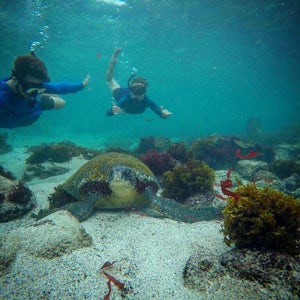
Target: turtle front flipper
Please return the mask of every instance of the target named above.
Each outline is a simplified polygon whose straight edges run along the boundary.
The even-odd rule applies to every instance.
[[[62,210],[66,210],[68,211],[80,221],[82,221],[86,219],[92,214],[95,204],[95,200],[93,199],[89,199],[88,201],[84,200],[85,201],[78,201],[70,203],[67,204],[58,208],[49,209],[43,210],[40,211],[36,217],[37,220],[41,219],[55,212]]]
[[[90,200],[88,201],[79,201],[71,203],[66,205],[65,208],[63,207],[60,209],[64,209],[68,211],[80,221],[82,221],[86,219],[92,214],[95,204],[95,200]]]
[[[207,208],[195,209],[191,209],[179,203],[172,199],[159,197],[155,195],[152,189],[148,188],[145,190],[145,194],[149,201],[151,205],[158,209],[162,214],[163,216],[179,221],[188,223],[192,223],[200,221],[206,221],[214,219],[218,214],[215,208],[211,207]]]

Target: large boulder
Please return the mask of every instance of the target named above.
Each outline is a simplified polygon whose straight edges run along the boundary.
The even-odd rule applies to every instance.
[[[86,232],[78,220],[67,211],[61,210],[50,215],[28,226],[19,228],[1,236],[0,247],[0,271],[3,271],[13,262],[17,252],[19,251],[32,256],[43,258],[52,259],[70,253],[74,250],[84,247],[88,247],[92,245],[92,239]]]

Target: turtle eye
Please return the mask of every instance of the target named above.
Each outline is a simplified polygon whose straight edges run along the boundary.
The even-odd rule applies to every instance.
[[[137,177],[136,180],[135,188],[138,193],[143,193],[146,187],[146,186],[145,182],[140,181]]]

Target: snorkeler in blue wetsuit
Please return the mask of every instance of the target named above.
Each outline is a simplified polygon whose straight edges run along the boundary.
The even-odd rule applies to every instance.
[[[113,97],[116,101],[116,103],[113,102],[112,108],[107,110],[106,115],[109,116],[115,115],[121,113],[138,114],[142,113],[149,107],[159,116],[164,119],[168,118],[172,113],[162,107],[160,107],[154,102],[146,95],[146,89],[148,84],[146,80],[142,77],[138,77],[134,78],[135,74],[131,76],[128,81],[128,87],[126,88],[122,87],[117,83],[113,77],[114,67],[117,61],[117,58],[122,48],[117,48],[114,53],[110,61],[106,74],[106,81],[112,93]]]
[[[83,82],[76,82],[70,83],[66,82],[58,83],[51,83],[47,73],[47,69],[42,61],[37,58],[33,52],[29,55],[18,56],[15,60],[11,78],[0,80],[0,128],[11,128],[27,126],[35,122],[40,116],[43,110],[48,110],[62,108],[66,102],[56,94],[60,94],[73,93],[81,90],[89,83],[89,76],[86,77]]]

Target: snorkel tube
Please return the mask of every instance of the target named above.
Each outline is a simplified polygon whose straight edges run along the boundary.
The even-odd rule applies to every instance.
[[[132,73],[127,82],[128,89],[130,90],[131,88],[133,78],[136,77],[136,73]]]

